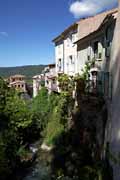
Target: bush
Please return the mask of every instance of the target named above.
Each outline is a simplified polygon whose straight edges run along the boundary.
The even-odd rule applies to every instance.
[[[8,177],[11,172],[11,170],[8,164],[9,163],[7,157],[6,159],[5,145],[3,141],[1,135],[0,137],[0,176],[1,180],[4,180]]]
[[[57,140],[59,140],[60,135],[66,130],[68,122],[69,110],[71,105],[72,105],[71,101],[71,97],[70,97],[69,93],[65,92],[62,92],[59,96],[58,98],[57,96],[57,101],[53,107],[53,109],[51,109],[51,112],[49,118],[48,123],[46,128],[45,141],[48,145],[54,145]]]
[[[53,112],[50,118],[52,119],[48,122],[46,133],[45,142],[45,143],[49,145],[53,145],[57,139],[64,130],[64,126],[60,123],[60,118],[61,120],[60,114],[57,110],[57,107],[56,107]]]

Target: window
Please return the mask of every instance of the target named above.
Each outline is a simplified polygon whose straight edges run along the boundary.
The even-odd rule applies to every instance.
[[[15,78],[13,78],[12,81],[13,83],[15,80]]]
[[[90,60],[90,56],[89,54],[87,59],[88,59],[89,62]]]
[[[68,48],[70,44],[70,40],[68,36],[67,41],[67,46]]]
[[[112,28],[113,27],[107,27],[106,30],[106,35],[105,33],[106,38],[106,42],[108,42],[112,41],[112,37],[113,39],[112,35],[113,37]]]
[[[98,42],[97,40],[94,44],[94,54],[98,54]]]
[[[70,62],[72,65],[72,56],[73,55],[69,56]]]
[[[113,34],[112,36],[112,31],[110,27],[109,26],[106,30],[106,48],[105,53],[106,57],[110,57],[111,47],[112,38]]]
[[[67,47],[70,47],[72,44],[73,39],[72,34],[68,34],[70,35],[67,37]]]
[[[106,48],[105,53],[106,57],[110,57],[111,48],[111,44],[107,47]]]
[[[98,54],[98,59],[101,59],[102,57],[102,53],[100,51]]]
[[[58,67],[62,66],[61,65],[61,59],[58,59]]]
[[[72,42],[74,43],[76,39],[75,34],[73,34],[72,37]]]
[[[62,60],[60,59],[58,59],[58,67],[59,71],[61,71],[62,65]]]
[[[54,78],[53,80],[53,84],[56,84],[56,82]]]
[[[69,42],[71,43],[73,39],[73,37],[71,33],[69,36]]]
[[[90,58],[91,52],[91,47],[89,46],[87,50],[87,59],[89,62]]]
[[[94,43],[94,49],[93,47],[94,52],[94,56],[96,60],[102,60],[102,51],[103,47],[102,46],[102,42],[101,41],[97,41],[95,42]]]
[[[71,54],[69,57],[69,60],[70,64],[74,64],[73,57]]]

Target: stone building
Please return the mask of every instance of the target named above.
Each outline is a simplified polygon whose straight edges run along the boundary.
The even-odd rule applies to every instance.
[[[42,86],[46,87],[49,93],[53,92],[57,92],[58,91],[57,88],[56,73],[55,64],[50,64],[46,66],[43,71],[42,74],[34,76],[33,79],[33,97],[36,97]]]
[[[10,76],[8,80],[8,83],[9,87],[12,87],[21,92],[26,92],[26,87],[25,76],[21,75],[17,74],[19,75]]]
[[[119,41],[120,33],[120,0],[119,1],[119,8],[110,10],[94,16],[82,19],[71,26],[62,33],[56,38],[52,41],[55,43],[55,52],[56,74],[57,76],[62,73],[70,75],[74,75],[77,73],[81,73],[84,66],[86,62],[94,61],[93,66],[90,71],[90,78],[96,78],[96,80],[100,80],[103,84],[101,90],[105,98],[108,109],[108,119],[106,129],[105,145],[109,145],[110,151],[117,160],[119,160],[120,150],[120,82],[120,45]],[[115,180],[120,180],[120,166],[118,162],[117,163],[111,162],[113,166],[113,172]]]
[[[77,72],[81,74],[83,67],[84,67],[86,62],[90,62],[92,61],[94,62],[90,71],[90,80],[96,81],[100,81],[101,85],[101,88],[100,85],[96,83],[96,87],[98,85],[99,90],[101,89],[101,94],[102,92],[105,96],[109,96],[110,99],[111,97],[111,81],[112,81],[110,72],[109,71],[110,59],[111,49],[116,21],[118,11],[117,9],[113,9],[105,12],[92,17],[87,18],[78,22],[78,36],[79,40],[76,42],[77,46],[77,53],[78,55],[76,60],[77,68]]]
[[[53,40],[53,41],[55,45],[55,59],[56,69],[56,73],[57,75],[63,73],[70,75],[75,75],[76,71],[76,67],[77,69],[75,62],[77,58],[77,45],[73,43],[76,41],[77,41],[77,36],[78,26],[77,21],[76,23],[72,25],[65,30],[57,37]]]
[[[57,37],[53,40],[53,41],[55,45],[55,58],[56,76],[58,76],[63,73],[71,76],[75,76],[77,74],[81,74],[86,62],[94,61],[95,62],[90,72],[90,80],[96,81],[99,74],[99,77],[105,87],[100,87],[101,91],[105,91],[103,93],[107,95],[109,93],[110,98],[111,96],[111,89],[108,90],[109,87],[111,87],[111,76],[109,72],[110,58],[111,46],[113,38],[114,30],[116,21],[117,13],[117,9],[113,9],[108,11],[107,11],[94,16],[83,19],[80,20],[69,27],[65,30]]]
[[[49,93],[53,92],[57,92],[57,86],[56,75],[56,71],[55,64],[49,64],[44,70],[45,82],[45,86],[48,90]]]
[[[77,72],[80,72],[86,62],[94,59],[98,65],[98,69],[100,68],[104,69],[108,71],[108,67],[106,67],[106,64],[109,64],[110,55],[110,51],[113,37],[116,19],[117,13],[117,9],[112,9],[112,10],[104,12],[95,16],[87,18],[78,22],[78,35],[77,48],[78,56],[76,64],[77,62]]]
[[[35,75],[33,78],[33,97],[36,97],[37,96],[40,89],[41,89],[42,81],[43,83],[45,79],[44,78],[44,74],[39,74],[41,75]]]
[[[94,58],[98,61],[98,64],[102,64],[102,66],[103,66],[107,63],[103,64],[105,58],[109,60],[110,54],[110,49],[113,37],[114,30],[116,17],[117,9],[114,9],[107,11],[97,15],[83,19],[80,20],[75,23],[63,31],[60,35],[56,37],[53,41],[55,45],[55,57],[56,71],[56,75],[63,73],[70,75],[74,75],[78,73],[81,73],[86,61],[88,61]]]

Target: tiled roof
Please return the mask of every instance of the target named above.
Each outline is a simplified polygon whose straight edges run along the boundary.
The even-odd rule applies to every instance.
[[[118,10],[117,8],[115,9],[113,9],[102,13],[91,17],[85,18],[87,19],[83,19],[79,21],[78,22],[79,27],[78,25],[79,28],[78,31],[78,41],[81,39],[85,38],[85,37],[94,32],[98,30],[101,25],[106,17],[113,14],[114,12],[115,14]]]
[[[16,81],[14,82],[10,82],[10,85],[19,84],[25,84],[25,81]]]
[[[81,19],[70,26],[63,31],[60,35],[53,39],[53,42],[57,42],[65,38],[63,37],[73,29],[77,29],[78,26],[78,40],[79,40],[87,36],[97,30],[102,23],[106,17],[107,16],[118,11],[118,10],[116,7],[115,9],[109,10],[104,12],[91,17]]]
[[[18,77],[23,78],[26,76],[18,74],[17,74],[9,77],[12,78],[20,78]]]
[[[76,21],[75,23],[70,26],[64,30],[61,34],[52,40],[52,42],[57,42],[65,38],[63,37],[65,36],[67,36],[65,35],[71,31],[71,30],[76,29],[77,29],[78,25]]]
[[[51,64],[48,64],[48,67],[51,68],[55,68],[55,63]]]

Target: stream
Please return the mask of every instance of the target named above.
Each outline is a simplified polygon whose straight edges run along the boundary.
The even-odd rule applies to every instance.
[[[31,172],[30,172],[26,175],[27,176],[22,179],[24,180],[50,180],[50,175],[47,167],[45,167],[40,164],[36,164],[34,168],[33,166],[33,170],[32,168]]]
[[[34,163],[33,162],[33,166],[28,170],[28,172],[22,180],[48,180],[52,179],[49,177],[51,176],[50,173],[50,165],[51,157],[50,152],[45,152],[43,151],[39,148],[37,152],[37,157]],[[35,151],[34,147],[33,149],[33,153]]]

